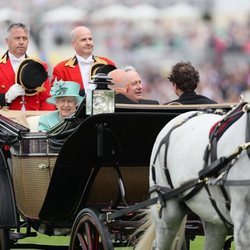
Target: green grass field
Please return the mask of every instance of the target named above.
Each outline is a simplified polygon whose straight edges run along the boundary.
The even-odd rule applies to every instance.
[[[29,237],[18,241],[18,242],[23,243],[36,243],[50,245],[69,245],[70,236],[51,236],[51,237],[46,235],[40,234],[39,233],[37,237]]]
[[[40,234],[36,237],[31,237],[20,240],[20,243],[36,243],[50,245],[68,245],[69,243],[69,236],[66,237],[62,236],[54,236],[52,237]],[[204,237],[202,236],[197,236],[194,241],[191,241],[190,250],[199,250],[203,249]],[[115,248],[118,250],[132,250],[132,248],[126,248],[122,247],[124,248]],[[234,250],[235,249],[233,245],[232,250]]]

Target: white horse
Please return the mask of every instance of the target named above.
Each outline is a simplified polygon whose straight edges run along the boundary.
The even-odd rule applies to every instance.
[[[161,217],[159,214],[159,204],[152,205],[150,208],[151,219],[146,222],[150,225],[137,245],[136,249],[144,250],[149,249],[155,249],[159,250],[170,249],[179,228],[189,209],[198,215],[202,219],[205,236],[205,244],[204,249],[209,250],[222,250],[230,225],[233,225],[233,230],[235,246],[237,250],[243,250],[250,249],[250,180],[250,160],[246,150],[250,143],[246,143],[246,132],[250,133],[250,129],[247,125],[248,108],[247,103],[242,109],[243,105],[238,105],[238,109],[234,109],[224,116],[215,114],[204,113],[196,116],[197,112],[188,112],[180,115],[173,119],[162,129],[157,138],[152,151],[150,163],[150,186],[153,187],[156,185],[171,188],[165,169],[167,168],[174,189],[185,186],[185,184],[196,180],[203,185],[201,189],[185,202],[178,196],[166,200],[166,206],[161,207]],[[204,153],[209,142],[209,134],[212,126],[217,122],[223,120],[228,121],[240,114],[239,107],[242,115],[223,133],[217,143],[217,159],[224,156],[228,159],[227,164],[221,164],[226,168],[224,176],[216,176],[210,179],[206,175],[199,178],[199,173],[204,167]],[[226,205],[226,199],[222,194],[221,185],[212,185],[209,181],[213,180],[215,182],[221,178],[225,181],[224,184],[230,180],[232,185],[223,185],[227,194],[230,205],[230,210]],[[209,198],[209,191],[216,204],[214,207]],[[184,195],[190,192],[193,188],[187,188],[182,194]],[[166,143],[162,143],[167,134],[170,140]],[[151,192],[151,198],[157,197],[157,192]],[[235,185],[237,180],[242,180],[246,182],[243,186],[242,182]],[[208,160],[207,167],[210,167],[210,160]],[[151,236],[155,233],[155,239]],[[207,185],[208,192],[204,186]],[[149,242],[151,238],[155,241]],[[223,215],[221,219],[220,213]]]

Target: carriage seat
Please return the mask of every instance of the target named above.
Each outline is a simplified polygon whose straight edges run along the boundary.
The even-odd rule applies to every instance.
[[[33,132],[37,132],[38,130],[38,124],[40,117],[40,115],[36,115],[27,117],[26,118],[30,131]]]
[[[4,109],[0,110],[0,115],[2,115],[24,126],[30,129],[30,132],[37,132],[38,130],[38,123],[40,116],[47,113],[51,112],[53,111],[25,111],[13,110]]]

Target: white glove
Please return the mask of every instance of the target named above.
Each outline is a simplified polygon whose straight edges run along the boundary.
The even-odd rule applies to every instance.
[[[10,103],[19,96],[25,95],[25,90],[17,83],[16,83],[12,85],[7,92],[6,91],[5,98],[7,103]]]

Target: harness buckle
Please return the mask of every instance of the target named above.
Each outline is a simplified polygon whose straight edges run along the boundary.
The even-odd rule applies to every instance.
[[[205,177],[204,180],[205,184],[207,184],[208,185],[210,181],[210,178],[209,177]]]
[[[113,221],[115,221],[111,219],[111,215],[112,213],[111,212],[107,212],[106,215],[106,222],[109,223]]]
[[[198,183],[203,183],[205,181],[202,179],[198,179]]]
[[[161,207],[161,202],[158,200],[156,204],[156,208],[159,215],[160,217],[160,214],[162,206]]]
[[[248,149],[249,146],[250,148],[250,142],[248,142],[242,145],[242,150],[244,150]]]

